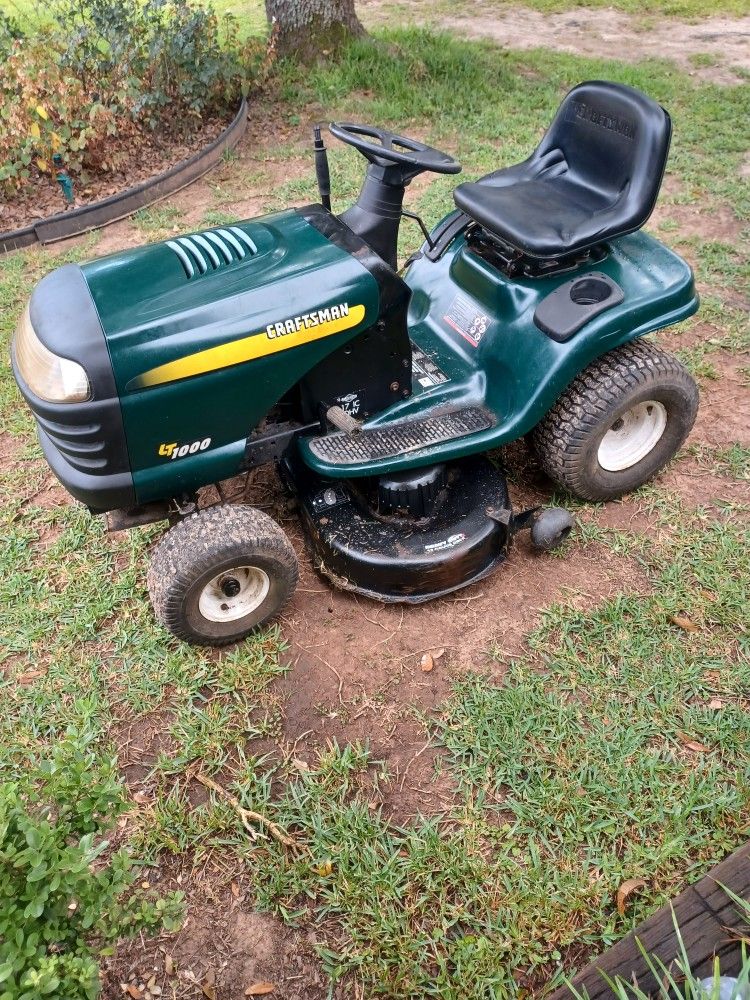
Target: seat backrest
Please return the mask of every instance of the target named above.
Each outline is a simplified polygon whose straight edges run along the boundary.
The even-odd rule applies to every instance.
[[[655,205],[667,160],[671,135],[671,119],[661,106],[641,92],[622,84],[600,81],[588,81],[577,86],[566,96],[533,159],[555,149],[561,150],[566,160],[568,179],[603,195],[611,204],[623,198],[627,201],[626,214],[634,228],[644,223]]]

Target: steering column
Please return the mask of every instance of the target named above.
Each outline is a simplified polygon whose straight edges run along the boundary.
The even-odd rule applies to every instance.
[[[395,270],[397,266],[398,235],[405,189],[414,177],[426,171],[444,174],[455,174],[461,171],[461,165],[449,155],[415,139],[399,135],[374,126],[345,123],[331,123],[329,129],[333,135],[357,149],[368,161],[366,177],[356,203],[339,217],[352,231],[358,235],[387,263]]]

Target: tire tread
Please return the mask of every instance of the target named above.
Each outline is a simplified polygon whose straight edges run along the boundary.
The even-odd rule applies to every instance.
[[[290,597],[298,580],[298,565],[295,552],[282,529],[267,514],[248,505],[221,504],[196,512],[170,528],[159,540],[152,551],[147,577],[147,585],[156,617],[166,629],[178,638],[196,642],[196,637],[185,625],[181,598],[202,568],[209,569],[218,556],[234,545],[240,551],[250,546],[278,560],[289,587]],[[237,641],[242,636],[210,638],[210,645],[221,646]],[[247,635],[257,626],[252,626],[242,634]]]
[[[683,385],[694,394],[693,414],[679,444],[683,441],[692,426],[697,408],[697,390],[691,376],[677,358],[649,341],[639,339],[618,347],[592,362],[569,386],[532,433],[531,440],[542,469],[559,485],[583,499],[598,500],[605,498],[590,485],[581,458],[586,443],[601,421],[624,394],[641,389],[651,382],[670,381]],[[658,473],[658,468],[648,478]]]

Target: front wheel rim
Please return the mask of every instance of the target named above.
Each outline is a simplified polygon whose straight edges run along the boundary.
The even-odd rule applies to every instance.
[[[270,589],[270,577],[261,567],[247,565],[230,568],[219,573],[203,586],[198,603],[198,609],[203,618],[211,622],[221,624],[235,622],[246,617],[259,608],[266,598]]]
[[[655,400],[648,400],[636,404],[616,419],[601,440],[597,454],[599,465],[608,472],[619,472],[633,467],[645,458],[655,447],[662,437],[667,425],[667,411],[663,404]]]

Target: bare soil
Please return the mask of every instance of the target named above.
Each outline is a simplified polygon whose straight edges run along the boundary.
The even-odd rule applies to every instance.
[[[218,1000],[243,1000],[249,987],[263,983],[274,984],[272,997],[281,1000],[327,1000],[328,984],[314,951],[320,936],[313,930],[300,930],[286,927],[273,917],[255,912],[235,860],[214,851],[200,866],[190,870],[180,870],[175,863],[148,873],[149,882],[163,891],[178,889],[187,890],[188,915],[178,934],[125,942],[103,970],[102,1000],[118,1000],[129,995],[123,988],[129,986],[139,991],[145,1000],[158,996],[188,1000],[213,996]],[[345,994],[341,988],[333,993],[334,1000],[343,1000]],[[161,994],[152,993],[149,984],[162,990]]]
[[[466,38],[486,38],[513,49],[539,48],[634,62],[649,58],[670,59],[692,75],[721,84],[733,84],[741,81],[736,69],[750,70],[750,18],[708,17],[694,23],[670,17],[635,17],[617,9],[581,7],[567,12],[546,13],[521,6],[489,1],[467,5],[456,15],[441,14],[428,0],[411,0],[406,17],[414,23],[429,23],[431,27],[447,30]],[[360,0],[363,19],[368,27],[393,18],[392,0]],[[691,57],[705,53],[713,57],[712,65],[696,66]]]

